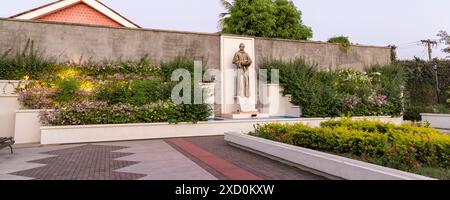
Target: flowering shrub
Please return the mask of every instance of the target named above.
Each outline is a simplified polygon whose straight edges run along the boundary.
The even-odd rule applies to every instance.
[[[358,97],[354,95],[350,95],[350,96],[345,97],[343,101],[345,107],[349,109],[353,109],[357,107],[361,102],[361,98]]]
[[[346,69],[342,70],[336,71],[334,76],[336,77],[334,81],[335,81],[334,85],[336,85],[339,91],[343,93],[352,94],[358,94],[365,93],[369,90],[370,91],[371,90],[372,78],[365,72],[361,72],[350,69]]]
[[[387,96],[383,95],[375,94],[371,94],[373,95],[369,96],[368,100],[372,103],[379,107],[382,107],[387,104]]]
[[[321,127],[314,128],[301,124],[290,125],[274,124],[258,125],[252,135],[268,139],[322,151],[334,153],[389,167],[412,172],[421,173],[425,173],[424,175],[434,176],[437,174],[427,174],[424,169],[433,168],[437,168],[445,173],[436,178],[450,178],[450,135],[443,134],[432,128],[416,126],[406,124],[399,126],[389,123],[365,120],[352,120],[348,118],[338,120],[334,120],[321,123]]]
[[[269,75],[271,69],[276,69],[280,70],[280,83],[283,88],[283,93],[291,95],[293,104],[301,106],[303,117],[335,117],[349,114],[355,116],[372,116],[383,115],[400,116],[403,111],[403,86],[405,83],[403,69],[397,65],[379,66],[373,66],[367,69],[363,72],[348,69],[333,71],[321,71],[315,66],[308,65],[303,60],[295,60],[290,62],[274,61],[266,61],[259,68],[267,69]]]
[[[142,123],[161,122],[168,122],[172,123],[185,122],[191,122],[206,121],[210,114],[210,108],[206,104],[194,105],[176,105],[172,103],[163,101],[142,106],[135,106],[121,103],[113,105],[108,105],[108,103],[99,101],[84,101],[80,102],[74,103],[61,108],[58,108],[53,111],[42,111],[40,114],[40,120],[42,124],[54,126],[71,125],[83,125],[106,124]]]
[[[53,108],[56,104],[52,97],[53,97],[55,92],[52,90],[44,88],[27,88],[29,89],[22,90],[19,94],[18,100],[22,106],[23,108],[32,109],[49,109]]]

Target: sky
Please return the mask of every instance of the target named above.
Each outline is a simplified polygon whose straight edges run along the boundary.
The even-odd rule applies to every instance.
[[[425,46],[418,45],[418,41],[425,39],[437,39],[437,34],[441,29],[450,32],[450,0],[444,0],[311,0],[292,0],[303,14],[302,18],[305,25],[312,27],[314,36],[312,40],[319,41],[325,41],[330,37],[343,35],[348,36],[353,43],[369,45],[384,46],[392,44],[398,46],[398,56],[402,59],[411,59],[415,56],[423,59],[427,58],[427,50]],[[101,0],[106,4],[143,28],[176,30],[198,32],[218,32],[217,24],[219,13],[224,11],[219,0]],[[3,0],[0,10],[0,17],[7,17],[52,1],[53,0]],[[446,56],[441,50],[443,46],[441,45],[433,49],[433,56],[442,58]]]

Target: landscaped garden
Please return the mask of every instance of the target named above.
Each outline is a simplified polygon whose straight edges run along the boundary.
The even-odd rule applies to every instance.
[[[62,125],[113,124],[136,123],[165,122],[172,123],[206,121],[210,115],[211,109],[207,104],[175,104],[170,100],[172,89],[175,85],[170,79],[173,71],[180,68],[186,69],[192,72],[194,67],[193,61],[181,57],[169,62],[157,64],[151,63],[149,59],[145,57],[138,61],[107,61],[100,63],[86,63],[81,65],[72,63],[58,63],[51,59],[44,57],[35,50],[31,45],[23,52],[12,55],[4,54],[0,60],[0,79],[11,80],[25,79],[30,81],[25,88],[19,90],[19,101],[23,109],[43,109],[40,115],[42,124],[55,126]]]
[[[443,134],[436,130],[431,128],[406,124],[399,126],[389,123],[365,120],[353,120],[349,118],[340,119],[321,123],[320,127],[314,128],[301,124],[290,125],[282,124],[269,124],[257,126],[254,132],[249,133],[258,137],[325,152],[384,166],[440,179],[450,179],[450,135]]]
[[[403,106],[405,79],[404,72],[401,67],[396,65],[380,66],[373,66],[368,68],[363,72],[350,69],[344,69],[332,71],[320,70],[316,66],[307,64],[301,60],[295,60],[290,62],[274,61],[266,61],[261,68],[270,70],[275,69],[280,70],[280,84],[283,88],[283,93],[291,95],[293,103],[302,107],[302,115],[305,117],[337,117],[342,115],[363,116],[401,116],[403,111]]]
[[[292,103],[302,106],[302,116],[307,117],[335,117],[343,115],[362,116],[375,116],[379,115],[398,116],[404,116],[404,120],[421,121],[420,113],[433,113],[450,114],[450,104],[446,99],[450,99],[450,95],[447,91],[450,86],[450,62],[443,60],[438,60],[427,62],[419,60],[411,61],[394,61],[391,65],[366,67],[364,71],[357,71],[349,69],[331,70],[319,70],[317,66],[305,63],[301,58],[288,62],[273,60],[267,60],[262,64],[261,68],[270,70],[275,69],[280,69],[280,84],[283,88],[283,93],[292,95]],[[436,70],[438,77],[438,88],[436,85]],[[435,71],[432,66],[438,66]]]

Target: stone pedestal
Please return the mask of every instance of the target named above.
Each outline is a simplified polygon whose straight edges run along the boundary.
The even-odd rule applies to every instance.
[[[241,113],[223,114],[222,117],[228,119],[261,119],[270,118],[270,115],[268,114],[262,114],[258,112],[241,112]]]

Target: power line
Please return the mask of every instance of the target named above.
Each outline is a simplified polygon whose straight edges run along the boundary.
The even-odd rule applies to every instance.
[[[420,41],[414,41],[416,42],[412,42],[400,44],[396,47],[406,46],[415,45],[421,44],[420,43]]]

